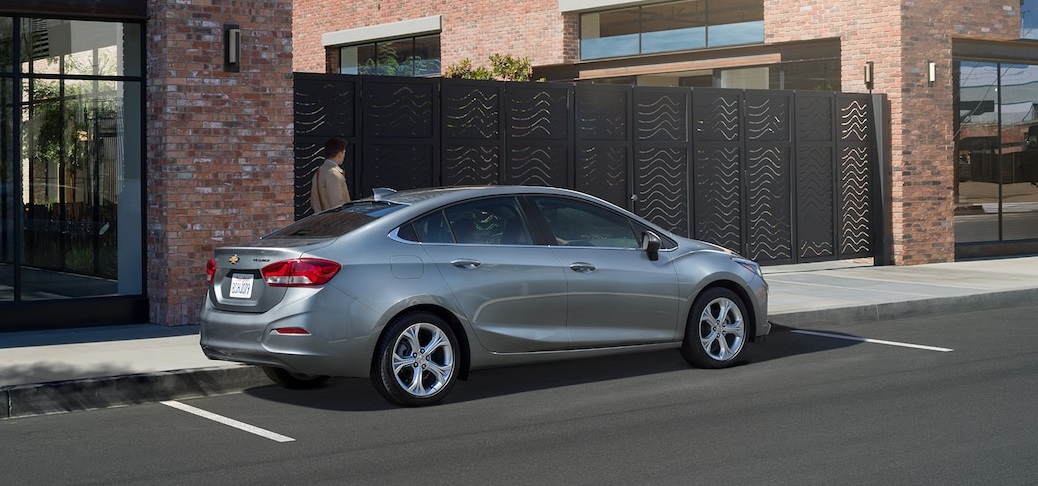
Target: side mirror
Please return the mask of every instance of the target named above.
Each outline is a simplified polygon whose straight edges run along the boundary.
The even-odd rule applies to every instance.
[[[651,231],[643,232],[641,249],[647,253],[648,257],[651,261],[657,261],[659,258],[659,250],[661,246],[661,240],[658,235]]]

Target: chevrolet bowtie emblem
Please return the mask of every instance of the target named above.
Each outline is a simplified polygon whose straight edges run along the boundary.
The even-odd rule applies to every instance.
[[[229,263],[234,264],[238,263],[240,260],[240,258],[236,255],[232,255],[228,260]]]

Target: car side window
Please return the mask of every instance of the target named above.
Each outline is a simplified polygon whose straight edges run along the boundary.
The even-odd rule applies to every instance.
[[[523,245],[532,244],[532,239],[518,202],[515,197],[498,197],[474,200],[451,206],[443,210],[455,242],[464,244]]]
[[[441,211],[437,211],[421,218],[413,222],[410,226],[413,233],[417,240],[424,243],[449,243],[453,242],[452,236],[449,227],[443,214]],[[401,236],[406,238],[404,231],[401,231]]]
[[[558,245],[623,248],[640,248],[640,242],[631,222],[627,217],[604,208],[582,201],[558,197],[536,196],[532,198],[544,217],[553,233]]]

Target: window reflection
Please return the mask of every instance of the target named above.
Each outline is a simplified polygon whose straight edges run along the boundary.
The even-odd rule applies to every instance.
[[[958,88],[957,99],[958,115],[956,137],[956,192],[955,229],[957,243],[981,242],[1038,238],[1038,88],[1038,66],[961,61],[957,64]]]
[[[354,74],[415,77],[440,75],[440,40],[438,34],[424,36],[404,38],[373,43],[343,47],[339,49],[340,59],[340,74]]]
[[[693,0],[583,14],[581,18],[581,59],[591,59],[745,44],[764,43],[763,4],[762,0]]]
[[[140,25],[132,24],[23,18],[0,24],[10,35],[0,37],[9,44],[0,50],[0,58],[14,50],[14,41],[19,42],[21,55],[15,72],[0,71],[0,157],[0,214],[2,221],[0,240],[0,300],[34,300],[116,295],[139,295],[143,291],[141,213],[141,140],[142,80],[125,80],[140,73]]]

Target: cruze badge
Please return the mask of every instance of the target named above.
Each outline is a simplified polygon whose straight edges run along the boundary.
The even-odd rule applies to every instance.
[[[240,260],[240,258],[236,255],[232,255],[228,260],[229,263],[234,264],[238,263]]]

